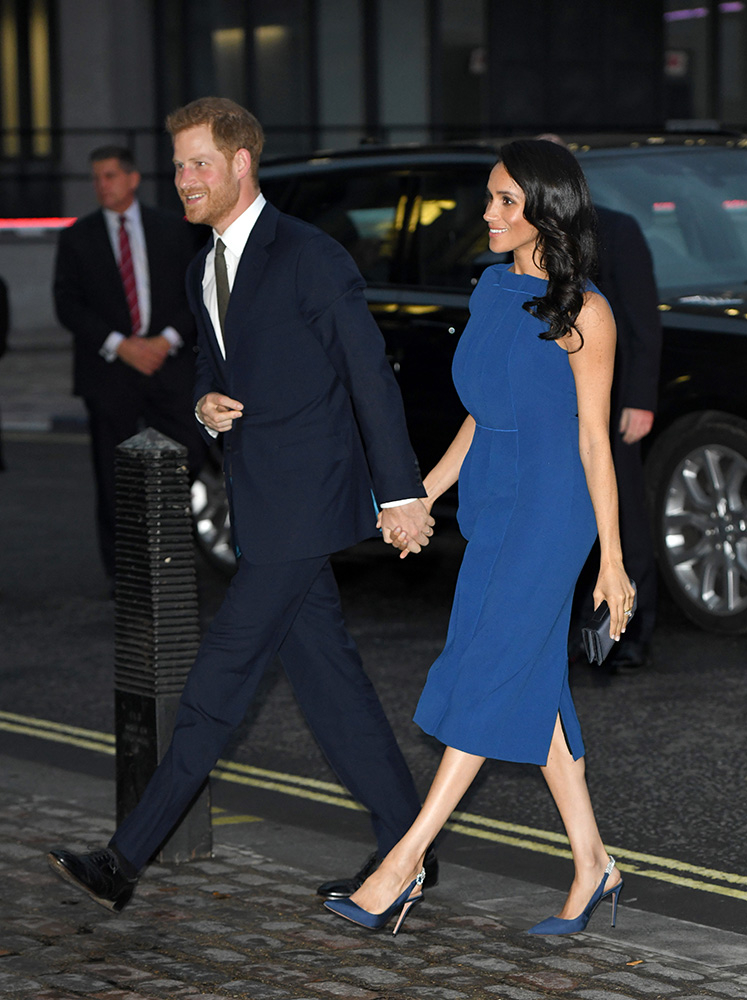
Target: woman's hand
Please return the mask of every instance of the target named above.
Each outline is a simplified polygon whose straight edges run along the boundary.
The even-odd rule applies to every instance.
[[[433,533],[434,519],[430,513],[430,504],[426,505],[425,498],[394,507],[385,507],[380,510],[377,521],[377,527],[381,530],[384,542],[401,550],[399,558],[404,558],[408,552],[419,553],[423,547],[427,546]]]
[[[595,588],[593,592],[594,608],[598,608],[602,601],[606,601],[610,610],[610,637],[616,641],[620,640],[621,634],[625,632],[635,598],[635,590],[625,571],[623,565],[601,567]]]

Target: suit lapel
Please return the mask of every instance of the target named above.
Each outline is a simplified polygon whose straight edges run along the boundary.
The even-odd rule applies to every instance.
[[[246,327],[247,312],[254,297],[269,257],[268,246],[274,241],[279,212],[268,203],[263,208],[250,234],[240,260],[230,298],[225,323],[225,340],[227,357],[237,346]]]

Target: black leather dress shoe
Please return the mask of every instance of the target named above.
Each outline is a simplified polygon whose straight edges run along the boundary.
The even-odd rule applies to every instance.
[[[93,900],[107,909],[119,912],[125,907],[131,898],[138,878],[130,878],[123,873],[118,857],[109,847],[91,853],[78,855],[63,849],[53,849],[48,853],[47,858],[52,870],[62,878],[86,892]]]
[[[318,887],[317,894],[329,899],[346,898],[353,894],[363,883],[379,866],[379,859],[377,854],[373,853],[368,858],[361,869],[350,878],[327,881]],[[424,865],[426,875],[423,888],[433,888],[438,884],[439,872],[438,860],[434,849],[430,847],[426,853]]]

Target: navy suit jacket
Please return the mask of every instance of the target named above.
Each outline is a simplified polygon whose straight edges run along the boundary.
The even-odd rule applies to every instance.
[[[108,362],[98,353],[110,332],[117,331],[127,336],[131,331],[131,320],[119,271],[106,227],[103,211],[99,209],[60,232],[54,278],[54,299],[58,319],[74,336],[74,394],[115,406],[118,398],[132,394],[143,377],[123,361]],[[183,386],[188,398],[194,375],[195,324],[184,292],[184,276],[188,265],[198,248],[195,229],[174,214],[141,205],[141,215],[147,251],[150,281],[151,315],[147,336],[158,335],[164,327],[172,325],[179,333],[185,343],[176,354],[167,358],[162,367],[151,379],[155,383]]]
[[[656,411],[662,339],[662,332],[652,257],[644,235],[636,219],[630,215],[596,205],[598,221],[599,259],[598,287],[608,300],[613,312],[617,327],[617,343],[612,394],[613,415],[625,407]]]
[[[244,558],[259,564],[307,558],[335,552],[375,533],[374,493],[378,502],[425,496],[417,463],[409,441],[399,389],[386,359],[384,341],[368,309],[363,292],[365,284],[351,257],[337,242],[317,228],[288,216],[266,203],[251,233],[237,269],[226,317],[226,360],[222,358],[202,296],[204,266],[210,242],[192,263],[187,274],[188,299],[197,319],[199,344],[195,401],[215,390],[243,403],[244,411],[224,437],[224,466],[236,547]]]

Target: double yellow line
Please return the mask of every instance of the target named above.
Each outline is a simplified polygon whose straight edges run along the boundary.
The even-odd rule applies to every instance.
[[[629,850],[621,847],[608,846],[624,872],[673,884],[681,887],[703,891],[747,901],[747,876],[724,872],[676,860]],[[212,773],[213,778],[264,789],[347,809],[363,811],[362,807],[338,784],[220,759]],[[447,825],[448,829],[466,836],[558,857],[571,858],[567,838],[561,834],[457,811]],[[115,755],[115,737],[109,734],[12,713],[0,711],[0,730],[60,743],[110,755]],[[214,820],[218,824],[254,821],[256,816],[224,817]]]
[[[624,872],[673,884],[681,887],[705,891],[747,901],[747,876],[712,869],[669,858],[660,857],[607,844],[608,849]],[[545,854],[571,859],[572,855],[565,835],[457,811],[453,813],[447,828],[465,835]]]

